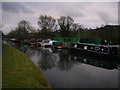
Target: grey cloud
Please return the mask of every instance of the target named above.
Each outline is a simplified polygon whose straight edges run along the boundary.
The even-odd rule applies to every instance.
[[[32,13],[32,11],[27,8],[27,7],[20,3],[15,2],[17,3],[13,2],[15,3],[9,2],[3,2],[2,5],[2,9],[7,12],[16,13]]]
[[[111,24],[109,23],[116,24],[117,24],[118,18],[117,19],[118,15],[118,3],[116,2],[111,2],[107,3],[95,3],[95,8],[96,8],[94,12],[95,13],[96,13],[99,19],[100,20],[104,22],[106,24]]]
[[[116,21],[109,13],[101,11],[97,12],[97,13],[99,17],[105,24],[112,23],[116,23]]]
[[[70,11],[66,11],[65,10],[64,15],[74,17],[74,18],[83,17],[85,16],[83,12],[79,11],[72,10]]]
[[[24,19],[25,20],[30,21],[33,25],[37,26],[37,21],[40,14],[44,15],[44,14],[52,16],[54,18],[59,18],[61,16],[68,16],[72,17],[75,21],[76,23],[80,23],[81,24],[85,27],[93,28],[97,26],[101,26],[103,24],[110,24],[108,23],[116,24],[117,20],[117,18],[116,18],[118,15],[116,10],[118,9],[116,3],[108,3],[90,2],[86,3],[78,2],[72,3],[66,2],[3,2],[2,11],[3,9],[2,16],[3,16],[2,18],[4,25],[9,27],[13,26],[17,26],[16,25],[19,21]],[[8,30],[7,28],[6,30]],[[28,14],[29,13],[31,14]]]
[[[2,5],[0,1],[0,23],[1,25],[2,15]]]

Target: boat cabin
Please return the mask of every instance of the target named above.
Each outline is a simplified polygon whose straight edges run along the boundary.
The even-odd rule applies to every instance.
[[[112,54],[117,55],[118,53],[118,46],[108,46],[98,45],[85,43],[72,43],[71,46],[73,48],[84,50],[94,52],[108,54]]]

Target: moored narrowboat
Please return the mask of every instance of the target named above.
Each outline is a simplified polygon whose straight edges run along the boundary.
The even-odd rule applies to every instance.
[[[102,57],[114,59],[120,59],[120,55],[118,51],[118,48],[120,48],[120,46],[116,45],[107,46],[103,45],[90,44],[86,43],[82,43],[76,42],[77,43],[72,43],[69,48],[69,51],[75,54],[76,53],[78,55],[84,55],[98,57]]]

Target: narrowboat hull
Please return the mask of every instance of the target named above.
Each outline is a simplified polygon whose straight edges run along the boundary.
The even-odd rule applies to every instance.
[[[86,57],[87,54],[87,57],[96,58],[100,58],[106,60],[119,60],[120,62],[120,55],[107,54],[105,53],[95,51],[80,49],[82,48],[76,48],[73,47],[69,48],[69,53],[77,56],[81,56]]]

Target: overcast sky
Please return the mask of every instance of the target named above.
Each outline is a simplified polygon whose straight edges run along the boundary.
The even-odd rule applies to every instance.
[[[85,27],[90,28],[100,27],[102,24],[107,25],[105,24],[110,24],[114,25],[118,24],[118,3],[116,2],[80,2],[44,2],[2,2],[2,23],[4,26],[3,31],[4,29],[4,33],[8,33],[10,30],[15,28],[16,27],[17,27],[18,22],[22,20],[26,20],[30,22],[31,23],[33,27],[38,28],[38,23],[37,25],[38,19],[38,17],[41,15],[47,15],[51,16],[56,19],[57,19],[61,16],[69,16],[73,18],[76,24],[77,22]],[[1,7],[1,3],[0,5]]]

